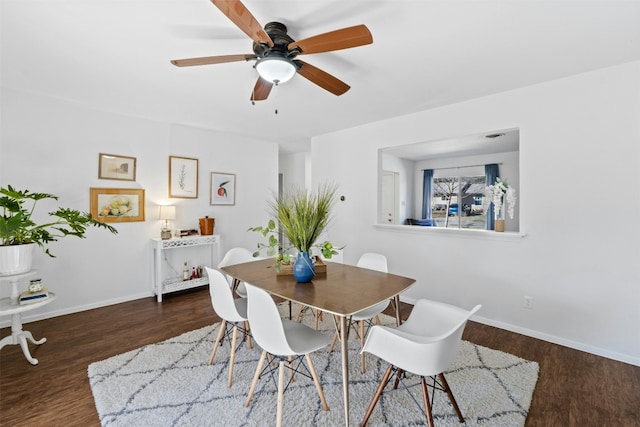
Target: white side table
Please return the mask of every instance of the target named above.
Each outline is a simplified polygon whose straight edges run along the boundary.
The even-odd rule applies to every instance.
[[[221,239],[219,235],[197,235],[164,240],[157,238],[151,239],[153,254],[153,264],[152,290],[157,296],[157,301],[161,303],[163,294],[209,284],[206,275],[205,277],[183,281],[182,277],[165,277],[165,271],[163,271],[163,260],[166,256],[166,252],[195,247],[203,249],[208,248],[208,256],[203,256],[204,264],[215,268],[220,260],[220,253]]]
[[[27,340],[36,345],[40,345],[46,342],[46,337],[39,340],[35,340],[31,332],[22,330],[22,322],[21,313],[39,308],[53,301],[56,297],[54,293],[50,292],[47,298],[39,302],[24,305],[20,305],[18,301],[19,294],[17,286],[19,280],[36,273],[36,271],[29,272],[10,276],[1,276],[0,281],[9,281],[12,285],[12,292],[11,297],[0,299],[0,315],[11,315],[11,335],[5,337],[0,340],[0,350],[6,345],[20,345],[27,360],[33,365],[38,365],[38,360],[32,357],[29,350]]]

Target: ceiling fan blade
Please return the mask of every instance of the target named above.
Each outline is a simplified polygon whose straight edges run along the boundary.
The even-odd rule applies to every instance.
[[[296,60],[294,61],[298,66],[298,73],[310,81],[330,92],[338,96],[343,94],[349,90],[350,86],[333,76],[303,61]]]
[[[297,48],[303,54],[309,54],[326,52],[350,48],[373,43],[373,39],[371,33],[365,25],[358,25],[317,35],[309,38],[293,42],[288,45],[289,50]]]
[[[260,43],[265,43],[272,47],[274,45],[269,35],[264,30],[260,24],[240,0],[211,0],[212,3],[224,14],[240,29],[254,41]]]
[[[215,64],[233,62],[254,60],[258,57],[254,54],[239,54],[237,55],[226,55],[205,57],[191,58],[185,59],[171,60],[172,64],[179,67],[192,66]]]
[[[251,101],[257,101],[266,100],[269,95],[272,88],[273,84],[262,78],[258,76],[258,79],[255,85],[251,95]]]

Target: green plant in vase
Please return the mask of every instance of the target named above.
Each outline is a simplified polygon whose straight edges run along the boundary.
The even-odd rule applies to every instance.
[[[115,235],[118,231],[112,226],[93,219],[90,214],[67,208],[60,207],[56,210],[48,213],[48,220],[38,223],[33,220],[32,215],[37,204],[40,200],[47,199],[59,200],[57,196],[51,194],[31,192],[27,190],[17,190],[9,184],[7,187],[0,188],[0,250],[6,251],[25,245],[34,244],[40,246],[48,256],[54,257],[47,247],[49,243],[54,242],[63,237],[72,236],[83,238],[88,227],[94,227],[105,228]],[[0,266],[0,272],[4,274],[16,274],[30,269],[31,261],[31,251],[28,252],[28,265],[12,266]],[[13,262],[13,256],[10,261]]]
[[[298,257],[309,257],[313,247],[317,248],[327,260],[338,253],[331,242],[327,241],[317,244],[316,242],[331,220],[331,212],[337,198],[337,189],[336,185],[322,184],[314,191],[310,191],[302,187],[293,187],[286,189],[282,195],[273,192],[273,199],[268,202],[269,212],[272,216],[267,225],[249,228],[249,231],[259,232],[267,239],[266,243],[260,242],[254,256],[259,256],[262,250],[266,250],[267,256],[276,256],[276,271],[280,271],[282,264],[291,264],[290,249],[295,248],[298,253]],[[281,230],[290,246],[283,247],[277,237]]]

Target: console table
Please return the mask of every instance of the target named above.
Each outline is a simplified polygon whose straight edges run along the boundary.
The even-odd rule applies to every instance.
[[[29,350],[27,340],[36,345],[41,345],[47,341],[44,337],[39,340],[35,340],[31,332],[22,330],[22,322],[21,313],[39,308],[53,301],[56,297],[54,293],[50,292],[48,297],[38,302],[22,305],[19,304],[18,300],[19,294],[17,285],[20,280],[36,273],[36,271],[31,271],[25,273],[8,276],[0,276],[0,281],[9,281],[12,285],[12,292],[10,297],[0,299],[0,315],[11,315],[11,335],[5,337],[0,340],[0,350],[6,345],[20,345],[27,360],[33,365],[38,365],[38,360],[32,357]]]
[[[182,270],[183,262],[188,260],[173,261],[173,264],[167,257],[168,254],[173,255],[179,252],[188,253],[180,250],[190,248],[209,250],[206,255],[198,251],[197,259],[200,264],[214,268],[216,267],[220,259],[220,235],[209,235],[199,236],[189,236],[164,240],[157,238],[152,239],[153,263],[153,270],[152,291],[156,294],[158,302],[162,302],[162,294],[205,285],[208,285],[208,277],[203,277],[184,281],[181,274]],[[191,264],[189,267],[195,266],[195,264]],[[168,266],[170,271],[166,272]],[[166,265],[162,262],[166,260]]]

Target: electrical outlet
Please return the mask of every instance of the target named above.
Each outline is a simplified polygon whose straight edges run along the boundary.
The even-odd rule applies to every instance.
[[[529,296],[524,296],[524,308],[529,309],[533,309],[533,297]]]

